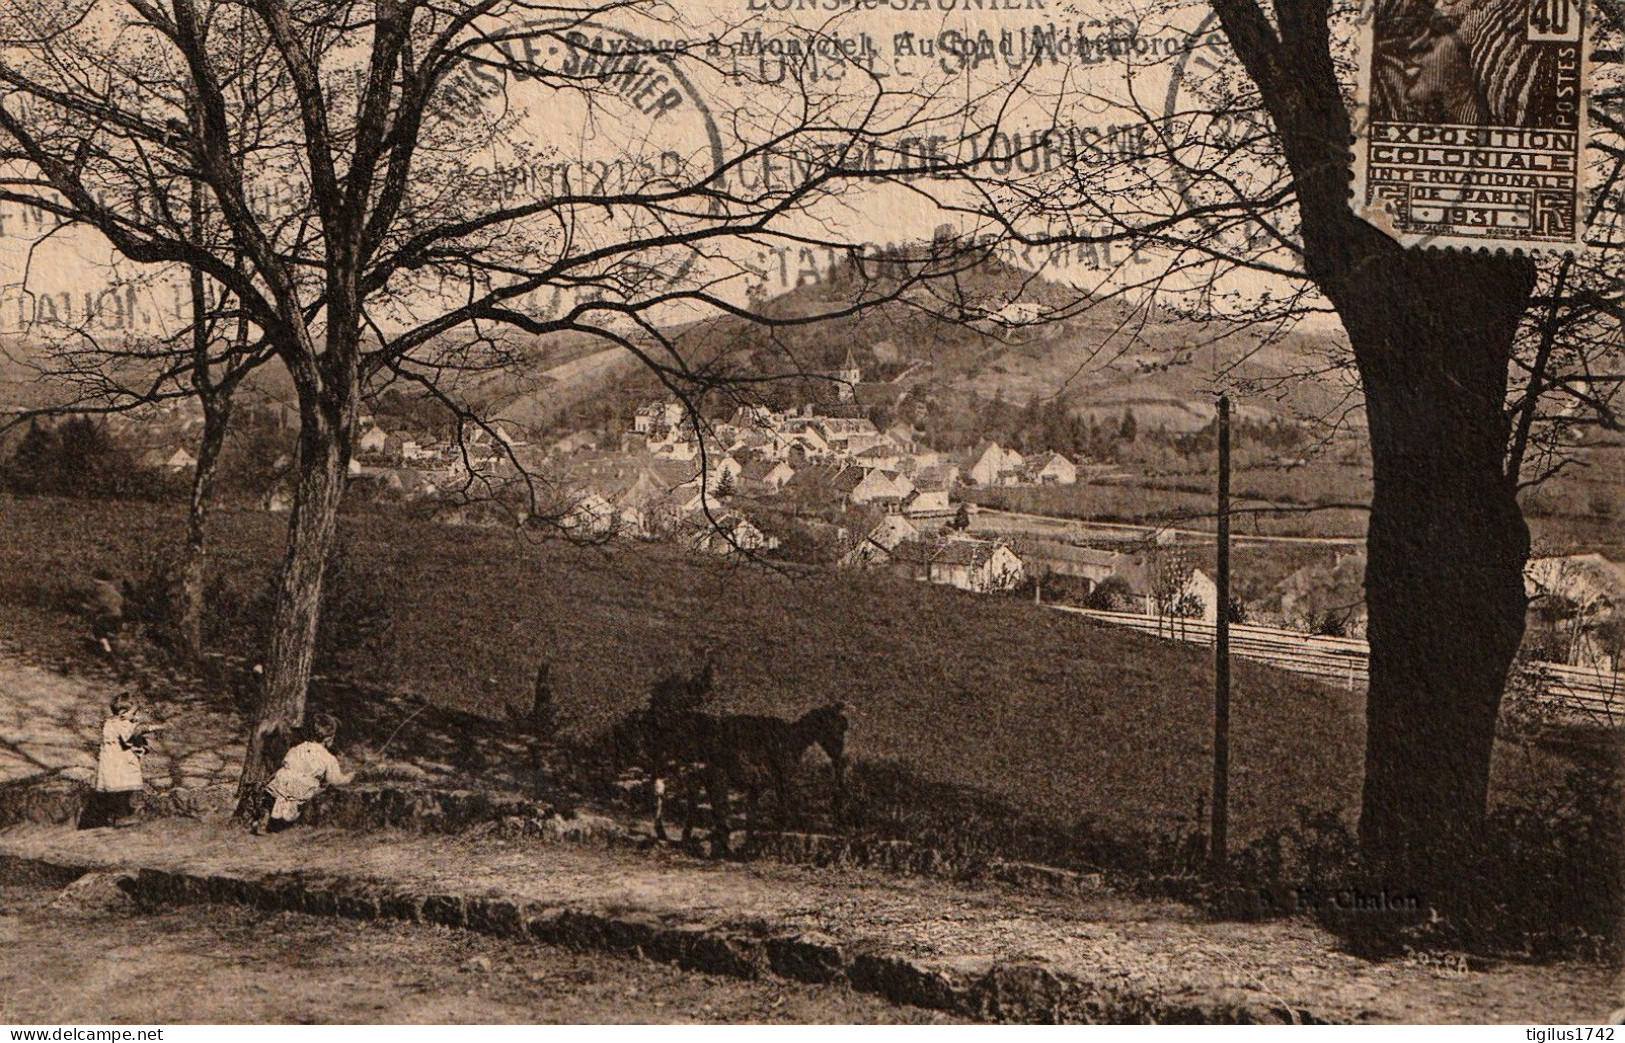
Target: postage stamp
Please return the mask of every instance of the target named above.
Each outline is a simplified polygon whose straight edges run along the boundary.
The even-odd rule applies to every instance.
[[[1583,249],[1586,133],[1584,22],[1581,0],[1374,0],[1362,47],[1356,130],[1353,205],[1357,213],[1408,246],[1422,246],[1567,251]]]

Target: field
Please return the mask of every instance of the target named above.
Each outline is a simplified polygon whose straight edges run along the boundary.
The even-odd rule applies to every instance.
[[[1311,460],[1295,467],[1257,466],[1237,468],[1232,477],[1233,530],[1238,534],[1322,538],[1363,538],[1368,514],[1360,505],[1370,502],[1370,466],[1329,460]],[[1020,512],[1098,521],[1173,525],[1206,531],[1216,528],[1215,478],[1209,471],[1193,470],[1152,475],[1131,474],[1111,483],[1081,482],[1075,486],[999,488],[967,491],[968,498],[988,506]],[[1619,561],[1625,554],[1625,444],[1600,444],[1572,450],[1573,465],[1539,486],[1526,490],[1522,498],[1537,555],[1598,552]]]
[[[844,699],[857,711],[852,751],[858,759],[895,765],[922,782],[975,790],[1065,831],[1085,822],[1110,834],[1177,833],[1192,818],[1208,785],[1211,663],[1204,650],[1166,644],[1014,600],[993,600],[882,577],[818,574],[791,578],[648,546],[584,549],[487,530],[423,526],[357,515],[342,524],[346,575],[365,578],[394,625],[371,670],[440,704],[500,718],[525,703],[536,662],[547,659],[565,726],[585,734],[642,703],[650,680],[665,669],[695,665],[703,648],[717,654],[720,704],[792,715],[829,700]],[[1240,662],[1233,696],[1233,833],[1243,839],[1295,821],[1297,807],[1331,811],[1350,823],[1358,801],[1362,697]],[[9,549],[0,565],[0,621],[26,643],[68,622],[51,608],[63,584],[103,564],[129,573],[178,540],[182,516],[175,510],[143,504],[2,499],[0,534]],[[215,566],[239,592],[262,588],[281,548],[282,520],[259,512],[221,512]],[[1524,756],[1501,757],[1502,790],[1519,788]]]

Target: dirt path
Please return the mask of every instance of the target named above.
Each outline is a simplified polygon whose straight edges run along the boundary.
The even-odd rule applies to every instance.
[[[22,661],[0,646],[0,783],[38,775],[52,775],[88,783],[94,776],[95,756],[110,697],[123,688],[110,678],[64,674]],[[142,697],[145,718],[164,722],[168,728],[144,761],[143,771],[150,787],[157,791],[234,782],[241,763],[242,749],[237,718],[193,687],[167,686]]]
[[[1402,1022],[1596,1022],[1621,1005],[1625,992],[1610,970],[1586,965],[1502,965],[1466,974],[1405,962],[1371,964],[1340,952],[1329,935],[1307,922],[1212,923],[1188,906],[1109,897],[1055,899],[1000,888],[972,889],[941,881],[846,870],[809,870],[768,863],[743,865],[700,862],[662,850],[649,854],[528,841],[306,831],[255,839],[221,822],[165,819],[123,831],[28,827],[0,834],[0,851],[73,863],[254,875],[289,872],[379,882],[426,892],[478,894],[591,910],[626,911],[700,925],[766,924],[780,931],[824,935],[844,944],[881,945],[889,951],[952,971],[1009,961],[1039,966],[1114,989],[1152,994],[1170,1002],[1296,1006],[1331,1020]],[[44,773],[88,779],[103,709],[114,682],[56,673],[0,652],[0,781]],[[154,789],[229,783],[241,755],[234,716],[197,691],[176,690],[154,699],[153,713],[173,726],[146,765]]]
[[[502,941],[471,932],[382,921],[362,924],[291,913],[268,913],[232,907],[189,908],[144,915],[118,909],[53,907],[54,889],[0,886],[0,1023],[210,1024],[215,1023],[941,1023],[949,1018],[852,992],[769,980],[752,982],[681,971],[665,965]]]
[[[928,966],[963,971],[1004,961],[1035,965],[1106,988],[1149,995],[1169,1004],[1288,1004],[1329,1020],[1355,1022],[1598,1022],[1618,1005],[1618,982],[1607,968],[1579,964],[1540,966],[1507,964],[1467,973],[1407,962],[1370,963],[1337,951],[1332,938],[1309,923],[1286,921],[1252,924],[1207,922],[1186,906],[1113,898],[1040,897],[999,888],[972,889],[937,881],[857,871],[700,862],[663,852],[647,854],[541,841],[360,835],[313,829],[257,839],[223,824],[167,820],[124,830],[16,829],[0,835],[0,852],[64,863],[182,870],[196,874],[255,876],[298,871],[308,879],[361,880],[419,893],[480,895],[706,927],[757,925],[779,932],[817,935],[857,948],[877,945]]]

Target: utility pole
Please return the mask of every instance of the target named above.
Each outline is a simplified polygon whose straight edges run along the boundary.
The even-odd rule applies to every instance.
[[[1218,489],[1216,585],[1214,754],[1210,838],[1210,871],[1215,878],[1223,878],[1227,865],[1230,666],[1229,643],[1230,569],[1230,404],[1227,394],[1220,394],[1217,407]]]

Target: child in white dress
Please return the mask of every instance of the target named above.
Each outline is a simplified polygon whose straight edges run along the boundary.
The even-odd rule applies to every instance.
[[[308,738],[288,751],[280,768],[265,787],[272,803],[255,832],[279,832],[297,821],[305,804],[328,785],[345,785],[353,781],[353,774],[345,774],[330,749],[336,737],[337,720],[329,714],[319,713],[313,716],[306,731]]]
[[[90,802],[80,820],[80,829],[125,824],[133,815],[133,797],[144,788],[141,760],[148,748],[148,736],[162,730],[160,726],[144,723],[138,719],[139,707],[133,695],[121,692],[109,704],[110,715],[104,722],[93,791]]]

